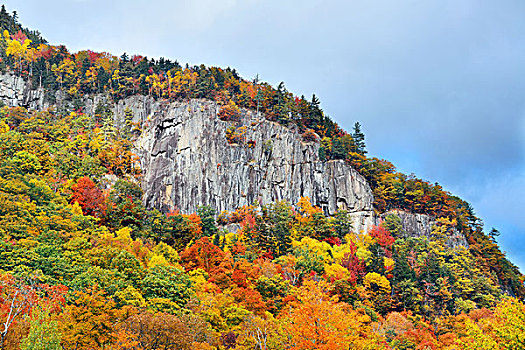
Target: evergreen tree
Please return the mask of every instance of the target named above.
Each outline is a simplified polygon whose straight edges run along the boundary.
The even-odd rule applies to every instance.
[[[318,131],[323,117],[323,113],[320,107],[320,101],[317,96],[313,93],[312,98],[310,105],[310,112],[308,118],[308,119],[305,124],[305,127],[313,129],[314,131]]]
[[[497,238],[500,234],[499,230],[495,229],[497,228],[492,227],[491,231],[489,233],[490,240],[494,243],[496,243],[497,239]]]
[[[218,231],[216,224],[215,217],[216,212],[212,207],[208,206],[202,206],[197,209],[197,213],[201,219],[202,225],[203,236],[211,236],[215,235]]]
[[[220,247],[221,237],[220,233],[216,233],[213,237],[213,244],[218,247]]]
[[[352,228],[352,219],[348,211],[343,209],[339,209],[336,213],[334,217],[334,229],[337,237],[341,238],[341,239],[345,237],[350,231]]]
[[[133,112],[130,108],[126,108],[124,111],[124,123],[125,121],[124,134],[127,138],[128,137],[131,135],[132,135],[133,127]]]
[[[355,122],[353,129],[352,137],[354,141],[356,149],[356,153],[362,154],[363,155],[367,153],[366,149],[365,140],[364,142],[365,136],[361,130],[361,126],[359,122]]]
[[[337,137],[333,139],[332,144],[332,150],[331,155],[332,155],[334,159],[344,159],[346,158],[347,150],[344,146],[344,145],[341,138]]]

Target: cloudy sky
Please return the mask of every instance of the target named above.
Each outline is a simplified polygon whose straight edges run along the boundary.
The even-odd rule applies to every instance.
[[[494,226],[502,232],[498,240],[513,262],[525,270],[525,59],[525,1],[429,0],[300,0],[151,0],[147,1],[121,0],[79,0],[73,1],[5,0],[8,11],[17,10],[21,22],[26,26],[40,30],[52,44],[66,44],[71,51],[90,49],[110,52],[117,55],[138,53],[157,58],[163,56],[184,63],[235,67],[246,79],[257,75],[274,85],[284,81],[289,91],[310,97],[313,92],[320,97],[324,111],[349,131],[356,120],[364,126],[369,154],[392,161],[401,170],[441,184],[448,190],[471,202],[488,229]]]

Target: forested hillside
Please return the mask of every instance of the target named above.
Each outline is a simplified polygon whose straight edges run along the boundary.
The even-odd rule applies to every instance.
[[[389,161],[368,157],[359,122],[349,134],[323,113],[317,98],[298,97],[284,88],[241,78],[234,69],[201,66],[183,67],[177,61],[86,51],[71,53],[63,46],[49,45],[37,31],[29,31],[1,6],[0,70],[5,76],[31,84],[32,89],[43,91],[46,108],[40,110],[4,104],[0,112],[0,349],[446,349],[519,349],[525,347],[524,275],[504,256],[497,243],[497,229],[487,232],[469,204],[433,183],[399,173]],[[235,122],[246,108],[282,125],[298,129],[304,142],[318,142],[321,160],[343,159],[365,177],[373,190],[375,211],[379,214],[395,210],[429,215],[435,223],[429,236],[406,234],[399,216],[388,215],[368,232],[356,232],[349,212],[341,209],[330,217],[304,197],[297,202],[257,203],[219,214],[214,207],[202,206],[195,213],[163,212],[143,205],[142,173],[133,144],[149,124],[133,122],[131,116],[118,125],[109,107],[100,103],[94,113],[86,113],[84,97],[99,94],[114,102],[139,94],[163,101],[209,100],[221,105],[217,119]],[[449,244],[450,235],[458,232],[465,237],[466,245]],[[233,128],[228,134],[234,144],[239,131]]]

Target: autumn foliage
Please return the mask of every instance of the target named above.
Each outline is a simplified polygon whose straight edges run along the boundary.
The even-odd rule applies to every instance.
[[[81,177],[72,187],[71,203],[78,203],[81,207],[84,215],[90,215],[96,217],[101,217],[104,212],[105,197],[100,189],[96,186],[94,182],[87,177]]]
[[[0,70],[45,90],[47,96],[60,96],[48,110],[35,111],[20,107],[0,108],[0,349],[220,349],[520,349],[525,347],[524,277],[497,246],[495,230],[487,233],[469,204],[433,184],[398,172],[388,161],[367,157],[363,135],[357,122],[352,133],[344,132],[321,110],[319,100],[295,96],[281,84],[275,88],[264,82],[243,80],[234,69],[201,66],[187,67],[163,58],[155,60],[138,55],[118,57],[88,50],[72,54],[65,47],[49,45],[38,33],[24,28],[1,7]],[[132,142],[149,121],[138,121],[131,110],[125,111],[123,125],[116,125],[112,106],[121,99],[138,94],[162,104],[193,99],[213,100],[218,108],[209,115],[225,125],[225,138],[231,147],[260,147],[248,138],[243,114],[250,113],[298,130],[304,142],[318,142],[321,160],[344,159],[372,184],[375,210],[386,219],[366,232],[358,232],[351,214],[342,208],[330,216],[304,196],[295,202],[257,203],[216,215],[214,207],[199,207],[195,213],[180,213],[174,208],[152,209],[142,203],[141,174]],[[429,214],[435,224],[428,236],[423,232],[407,236],[400,219],[402,211]],[[101,93],[105,98],[89,112],[82,103],[83,97]],[[464,235],[468,245],[449,244],[451,236]],[[263,143],[265,157],[272,157],[272,142]],[[212,164],[222,170],[223,164]]]

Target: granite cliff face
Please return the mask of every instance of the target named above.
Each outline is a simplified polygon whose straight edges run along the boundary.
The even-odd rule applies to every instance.
[[[0,99],[5,105],[13,107],[14,106],[22,106],[31,109],[40,110],[44,108],[44,91],[42,88],[36,89],[31,89],[31,86],[24,79],[11,74],[0,74]]]
[[[217,118],[218,106],[213,102],[193,100],[189,103],[171,103],[165,112],[153,116],[136,144],[144,174],[145,202],[147,206],[165,209],[177,207],[184,212],[193,212],[199,205],[211,205],[219,211],[234,210],[240,206],[252,204],[256,200],[262,203],[267,203],[284,200],[294,203],[301,197],[307,196],[328,213],[333,214],[339,207],[354,212],[372,210],[373,195],[365,179],[353,169],[342,161],[322,162],[318,156],[319,144],[314,142],[306,143],[301,141],[301,136],[294,130],[266,120],[250,111],[244,111],[241,120],[235,123],[223,121]],[[226,137],[226,130],[232,127],[241,135],[236,143],[229,144]]]
[[[385,213],[381,214],[379,218],[376,217],[376,225],[379,224],[381,220],[385,219],[389,215],[394,215],[399,217],[406,237],[421,237],[423,236],[430,237],[432,229],[435,223],[434,219],[427,215],[407,212],[400,210],[392,210]],[[447,245],[451,247],[463,246],[467,247],[468,244],[464,235],[454,229],[453,231],[448,234]]]
[[[133,122],[143,125],[143,130],[135,145],[143,173],[142,185],[146,207],[159,209],[166,212],[175,208],[185,213],[193,213],[199,206],[210,205],[219,212],[225,210],[231,211],[257,201],[264,204],[282,200],[295,203],[302,197],[309,197],[313,204],[321,207],[328,214],[334,214],[339,207],[348,210],[353,220],[353,229],[358,232],[367,232],[371,225],[378,225],[385,216],[391,214],[399,216],[406,236],[429,236],[434,222],[428,215],[394,211],[378,215],[373,210],[373,197],[371,189],[365,178],[343,161],[321,161],[318,156],[319,144],[315,142],[304,142],[300,134],[292,127],[288,128],[268,120],[252,111],[242,111],[241,119],[235,122],[223,121],[217,117],[219,106],[214,102],[203,100],[170,103],[139,95],[114,103],[104,93],[84,98],[85,113],[93,115],[98,104],[104,103],[110,106],[114,117],[114,126],[118,128],[125,124],[124,117],[126,109],[132,112]],[[10,75],[0,75],[0,99],[9,106],[23,106],[31,109],[42,110],[50,105],[44,101],[44,91],[40,89],[32,90],[24,80]],[[456,233],[449,238],[449,246],[467,245],[464,235]],[[229,128],[239,135],[234,144],[227,141],[226,132]],[[61,100],[58,92],[56,99]]]
[[[251,111],[244,111],[239,122],[222,121],[217,116],[219,107],[213,101],[195,100],[188,103],[175,103],[153,106],[135,97],[122,102],[117,110],[132,109],[135,116],[142,118],[147,114],[143,106],[150,106],[147,126],[136,143],[143,173],[144,203],[149,207],[155,207],[164,211],[176,208],[184,212],[194,212],[199,205],[210,205],[218,211],[231,210],[257,201],[264,204],[282,200],[295,204],[300,197],[309,197],[313,204],[321,207],[327,214],[333,214],[340,208],[348,210],[352,216],[354,231],[367,232],[371,225],[377,225],[388,215],[399,216],[406,236],[430,236],[435,221],[430,216],[395,210],[377,216],[372,206],[373,198],[371,188],[363,177],[343,161],[321,161],[318,156],[319,144],[315,142],[304,142],[296,130],[269,121]],[[453,232],[448,241],[449,246],[467,245],[465,237],[458,232]],[[230,127],[243,134],[239,142],[231,144],[227,142],[226,131]]]

